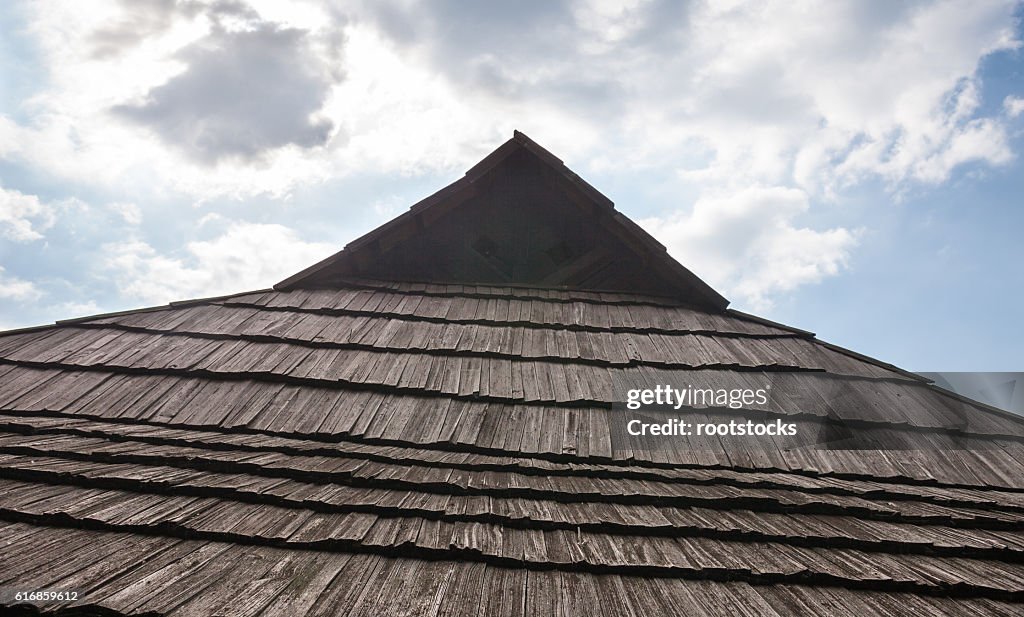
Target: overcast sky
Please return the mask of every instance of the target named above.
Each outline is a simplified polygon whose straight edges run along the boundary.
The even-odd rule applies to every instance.
[[[821,337],[914,370],[1022,370],[1024,277],[1024,65],[1020,3],[1010,2],[563,2],[332,2],[127,0],[123,1],[0,2],[0,329],[34,325],[59,319],[269,286],[327,255],[451,181],[519,129],[552,151],[669,247],[672,254],[741,308],[818,333]]]

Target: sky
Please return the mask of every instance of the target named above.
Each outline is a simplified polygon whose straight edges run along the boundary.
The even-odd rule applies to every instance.
[[[823,339],[916,371],[1021,371],[1024,345],[1024,206],[1024,6],[1019,2],[678,2],[298,2],[253,0],[0,2],[0,330],[42,324],[55,320],[268,287],[339,249],[456,178],[519,129],[550,150],[668,247],[671,254],[733,302],[730,306],[815,332]]]

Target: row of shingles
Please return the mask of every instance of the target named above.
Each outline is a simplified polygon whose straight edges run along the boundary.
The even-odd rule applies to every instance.
[[[526,298],[560,302],[571,302],[578,301],[603,304],[650,304],[662,306],[687,306],[684,302],[672,297],[615,292],[605,292],[566,288],[549,288],[514,286],[497,286],[450,283],[422,283],[399,281],[389,281],[360,278],[338,278],[338,283],[346,288],[382,291],[429,296],[445,296],[474,297],[488,299],[497,297],[512,298]]]
[[[893,510],[873,512],[866,518],[862,504],[852,503],[858,515],[812,513],[823,504],[789,501],[782,495],[777,505],[788,505],[785,512],[726,506],[737,495],[724,493],[722,499],[714,499],[715,487],[699,496],[706,507],[599,503],[583,507],[563,501],[483,494],[486,489],[464,494],[347,485],[348,478],[330,483],[323,475],[311,478],[306,473],[299,480],[249,473],[228,473],[162,465],[159,458],[146,463],[114,463],[61,457],[65,452],[50,452],[55,456],[0,454],[0,477],[24,482],[122,490],[167,495],[208,497],[319,512],[368,514],[383,518],[428,518],[451,522],[474,522],[529,529],[561,529],[629,536],[694,536],[825,547],[844,547],[878,551],[956,554],[1024,561],[1024,536],[1019,531],[1024,520],[1020,513],[1013,514],[963,509],[936,509],[914,503],[893,518]],[[843,511],[841,500],[824,502],[829,511]],[[757,494],[751,498],[768,502],[769,495]],[[957,523],[956,529],[941,523]]]
[[[499,297],[488,299],[455,296],[443,297],[357,289],[327,290],[300,290],[285,292],[263,292],[235,297],[216,302],[220,304],[260,307],[271,309],[295,309],[327,313],[333,311],[360,314],[399,316],[458,323],[462,322],[576,328],[612,329],[675,332],[681,331],[730,332],[758,335],[793,334],[789,331],[725,315],[709,313],[683,307],[667,307],[638,304],[610,304],[586,302],[556,302],[525,297]]]
[[[46,457],[68,461],[66,469],[87,468],[103,469],[105,465],[133,466],[143,471],[148,467],[173,467],[183,479],[211,471],[264,477],[266,486],[275,487],[285,479],[324,485],[350,486],[346,493],[336,495],[337,505],[356,494],[386,495],[393,491],[435,495],[434,506],[444,505],[451,496],[485,504],[501,499],[505,509],[498,511],[481,510],[481,514],[514,512],[518,502],[522,516],[540,516],[568,523],[572,520],[545,515],[546,507],[528,505],[533,502],[607,504],[611,513],[620,507],[641,506],[727,510],[738,508],[813,515],[857,516],[872,520],[991,529],[1010,528],[1024,521],[1019,507],[1009,504],[947,504],[921,499],[886,500],[878,498],[806,492],[798,489],[739,486],[721,483],[671,484],[641,480],[550,477],[503,472],[475,471],[380,463],[356,459],[264,453],[241,450],[208,450],[182,446],[153,446],[132,442],[118,442],[64,435],[0,435],[0,451],[9,457],[10,474],[32,477],[32,457]],[[586,521],[587,512],[565,504],[561,517],[571,514]],[[162,479],[148,472],[138,479],[158,484]],[[55,471],[36,470],[55,481],[61,475]],[[629,519],[611,518],[624,525]]]
[[[90,597],[90,592],[109,577],[117,577],[162,554],[171,547],[183,543],[178,539],[154,536],[145,536],[128,533],[106,533],[101,536],[91,532],[7,522],[0,523],[0,582],[6,589],[27,592],[47,590],[76,594],[75,604],[94,605],[98,599]],[[55,602],[43,603],[43,607],[54,609]]]
[[[513,299],[538,299],[562,302],[574,302],[578,301],[611,304],[652,304],[658,306],[673,306],[690,308],[707,315],[706,310],[689,306],[675,298],[614,293],[589,292],[578,290],[502,287],[431,283],[414,283],[360,279],[338,279],[344,287],[427,296],[449,296],[462,297],[469,296],[487,299],[498,297]],[[890,370],[916,380],[929,381],[915,374],[878,360],[816,340],[813,333],[733,310],[710,313],[715,316],[726,318],[718,325],[733,324],[742,324],[741,328],[746,328],[753,324],[766,327],[776,333],[788,333],[812,340],[817,344],[860,361]]]
[[[458,402],[402,398],[417,403],[404,411],[423,411],[421,418],[429,421],[418,426],[443,427],[439,435],[431,434],[420,441],[429,441],[438,437],[442,440],[468,444],[489,444],[498,450],[506,447],[502,441],[508,434],[514,437],[514,449],[545,450],[544,444],[536,448],[528,437],[539,433],[523,432],[523,425],[529,426],[520,413],[519,423],[507,424],[507,408]],[[163,384],[144,389],[143,397],[148,397],[146,406],[141,403],[138,392],[129,387],[124,395],[125,380],[131,385],[137,377],[114,376],[108,389],[95,388],[105,394],[120,388],[117,396],[87,396],[84,405],[93,405],[95,413],[116,417],[129,412],[136,415],[140,407],[149,411],[149,402],[155,403],[152,413],[168,414],[170,420],[184,422],[198,421],[196,414],[205,410],[199,403],[210,402],[209,397],[195,397],[196,385],[177,388]],[[583,456],[595,451],[594,446],[607,446],[606,442],[595,442],[591,426],[602,427],[600,418],[593,422],[587,414],[606,414],[601,410],[583,412],[527,407],[527,413],[555,418],[561,424],[563,413],[572,418],[566,418],[564,439],[566,443],[578,445]],[[281,407],[276,401],[291,402],[299,390],[293,386],[270,388],[270,395],[263,396],[268,386],[254,382],[245,388],[248,395],[252,389],[259,391],[253,397],[243,396],[238,400],[212,401],[232,413],[232,405],[246,412],[251,407],[250,402],[271,400],[268,414],[261,413],[255,426],[271,426],[284,430],[303,430],[293,424],[275,425],[273,421]],[[776,454],[767,448],[761,458],[780,455],[767,463],[783,470],[797,463],[804,469],[843,472],[858,471],[857,461],[867,460],[860,456],[846,456],[846,464],[829,465],[831,456],[820,456],[822,452],[786,452],[783,459],[781,447]],[[320,427],[323,432],[332,433],[339,428],[363,436],[380,434],[389,435],[374,421],[380,419],[375,412],[381,405],[381,397],[359,393],[345,399],[358,409],[366,409],[361,417]],[[993,477],[999,482],[1013,486],[1012,478],[1017,477],[1011,470],[993,467],[991,473],[980,476],[971,472],[971,465],[951,466],[938,467],[938,478],[951,482],[991,483]],[[698,462],[704,464],[728,464],[731,453],[727,456],[720,451],[711,450],[712,443],[690,444],[679,440],[677,450],[659,460],[682,460],[683,455],[698,455]],[[925,457],[913,466],[860,466],[860,473],[930,478],[934,476],[926,471],[935,468]],[[60,388],[50,388],[48,382],[34,390],[44,392],[44,398],[36,403],[45,406],[55,392],[63,396],[86,390],[90,382],[84,378],[71,384],[62,383]],[[390,436],[401,440],[418,439],[417,425],[397,422]],[[22,381],[33,387],[42,381],[39,376],[30,372]],[[942,449],[943,443],[920,442],[934,450]],[[398,414],[403,410],[388,402],[385,407]],[[549,427],[541,435],[552,435],[558,427]],[[769,440],[758,440],[754,445],[771,446]],[[240,422],[249,422],[252,414],[236,419]],[[219,416],[208,420],[223,424],[223,418]],[[701,449],[693,451],[681,447],[695,445]],[[979,472],[986,472],[988,467],[974,465]],[[957,470],[953,476],[941,475],[948,470]],[[70,411],[84,411],[76,405]],[[94,380],[103,378],[95,375],[88,375]],[[181,409],[182,401],[187,401],[185,408]],[[319,418],[323,414],[305,416]],[[228,413],[229,425],[233,416]],[[455,406],[449,411],[449,403]]]
[[[0,571],[6,574],[0,584],[31,588],[50,588],[65,585],[86,591],[78,604],[91,604],[126,613],[157,611],[173,616],[214,613],[243,617],[300,614],[321,617],[343,613],[350,617],[413,614],[429,617],[522,617],[543,614],[577,617],[664,615],[712,616],[726,614],[776,617],[805,614],[827,608],[836,617],[861,617],[874,614],[894,616],[932,614],[968,617],[976,614],[1016,616],[1020,605],[981,598],[950,598],[802,585],[752,585],[742,582],[724,582],[498,568],[477,562],[427,561],[371,555],[241,546],[223,543],[78,530],[55,529],[15,523],[0,528],[14,550],[0,553]],[[105,547],[104,554],[75,562],[59,556],[61,552],[32,550],[40,545]]]
[[[920,592],[1024,599],[1024,565],[996,560],[870,552],[844,548],[822,548],[693,537],[672,538],[510,528],[492,524],[452,522],[417,518],[382,518],[364,514],[333,514],[204,498],[187,498],[115,490],[83,489],[0,480],[0,511],[4,517],[32,523],[55,524],[226,541],[444,559],[478,560],[513,567],[555,568],[560,570],[706,578],[729,577],[761,582],[813,581],[824,584],[894,590],[910,588]]]
[[[567,358],[594,355],[599,359],[624,357],[629,361],[663,365],[697,366],[710,357],[719,363],[743,366],[750,362],[760,362],[765,366],[791,366],[859,376],[922,381],[912,375],[835,350],[805,336],[732,317],[696,312],[700,318],[682,319],[670,326],[665,324],[672,320],[597,320],[601,324],[634,323],[638,325],[580,325],[565,323],[569,319],[553,318],[537,324],[522,320],[476,319],[431,315],[444,311],[428,310],[426,315],[377,309],[344,309],[248,304],[244,298],[226,301],[218,306],[255,310],[260,308],[264,314],[255,317],[254,326],[270,321],[265,313],[278,311],[286,313],[286,320],[296,321],[296,313],[312,315],[295,333],[308,336],[337,336],[330,328],[330,316],[387,320],[397,329],[396,323],[409,324],[407,332],[416,333],[417,329],[441,331],[451,344],[459,340],[472,341],[485,349],[503,346],[511,348],[518,344],[516,336],[528,339],[525,356]]]
[[[242,338],[248,340],[331,347],[420,353],[474,355],[513,359],[537,359],[611,366],[639,365],[682,369],[712,365],[820,370],[840,375],[885,379],[906,379],[905,375],[860,360],[798,335],[739,335],[729,332],[708,333],[680,331],[671,333],[594,331],[514,325],[494,325],[419,321],[373,314],[337,315],[221,305],[200,305],[111,316],[79,323],[95,327],[107,326],[156,333],[174,332],[194,336]]]
[[[239,302],[183,305],[76,320],[68,323],[117,323],[164,330],[174,329],[180,326],[201,327],[238,328],[244,324],[247,333],[280,334],[290,332],[294,338],[311,340],[322,334],[337,342],[361,342],[375,327],[422,329],[435,339],[445,338],[453,340],[448,344],[461,343],[465,351],[473,348],[467,346],[474,342],[478,346],[488,343],[493,347],[504,344],[505,353],[512,353],[512,349],[538,347],[543,344],[549,347],[577,345],[585,352],[588,344],[611,346],[610,337],[621,334],[648,335],[657,343],[672,341],[669,337],[690,334],[702,334],[729,338],[774,340],[807,339],[794,333],[782,331],[763,332],[743,326],[731,327],[729,322],[721,325],[721,329],[713,329],[700,321],[684,322],[672,328],[637,327],[621,328],[464,319],[428,318],[389,312],[324,309],[304,309],[296,307],[267,307]],[[593,359],[617,358],[622,355],[614,348],[599,349]],[[344,337],[346,330],[355,330],[359,338]],[[407,337],[422,336],[419,332],[407,331],[401,334]],[[578,343],[569,342],[568,337],[575,337]],[[526,338],[535,337],[536,343]]]
[[[282,581],[287,586],[287,580],[267,581],[265,577],[270,568],[259,569],[262,555],[270,554],[270,550],[254,551],[249,547],[157,536],[62,529],[11,523],[3,526],[3,533],[12,537],[5,555],[0,558],[0,571],[5,584],[27,589],[56,589],[80,592],[76,605],[96,606],[126,614],[168,610],[190,601],[206,603],[211,597],[210,591],[231,580],[259,581],[260,585],[250,591],[255,594],[265,593]],[[70,551],[38,551],[38,546],[55,543],[67,544]],[[230,609],[229,597],[211,596],[220,601],[220,609]],[[59,559],[55,555],[78,554],[77,559]],[[278,563],[288,563],[289,559],[278,550]],[[232,598],[238,607],[239,598],[235,594]]]
[[[223,381],[166,376],[80,372],[0,366],[0,408],[31,411],[49,410],[114,419],[306,434],[346,435],[408,443],[430,443],[518,454],[572,454],[573,458],[599,457],[620,460],[649,460],[660,464],[735,465],[748,460],[753,468],[795,469],[809,472],[933,480],[945,483],[1017,487],[1021,476],[1017,444],[988,440],[973,444],[923,432],[912,442],[922,449],[900,453],[900,457],[867,457],[863,451],[831,450],[825,447],[791,449],[773,439],[730,440],[726,438],[676,439],[667,442],[663,451],[612,451],[609,433],[612,412],[604,409],[568,409],[538,406],[512,406],[447,399],[389,395],[370,391],[350,391],[254,381]]]
[[[78,324],[96,327],[105,326],[157,333],[174,332],[184,334],[323,346],[444,354],[485,355],[493,357],[559,360],[590,364],[615,365],[639,364],[682,368],[712,364],[744,364],[756,359],[766,366],[786,366],[882,378],[899,378],[896,374],[859,362],[794,335],[770,336],[736,336],[731,333],[655,332],[622,332],[445,322],[425,322],[376,314],[340,315],[221,305],[200,305],[103,317]]]
[[[250,376],[279,381],[299,381],[313,385],[331,385],[491,400],[499,402],[518,402],[608,406],[621,401],[623,393],[616,390],[618,384],[650,385],[663,383],[672,373],[644,366],[621,369],[555,362],[316,348],[299,345],[196,338],[88,328],[64,328],[27,334],[3,353],[6,362],[40,366],[102,368],[184,374],[195,372],[238,378]],[[762,409],[779,413],[794,412],[858,421],[958,429],[973,433],[1022,435],[1024,427],[1020,421],[986,412],[915,383],[867,380],[853,383],[824,373],[740,371],[711,368],[674,374],[688,380],[693,388],[775,388]]]
[[[420,349],[373,343],[352,345],[296,337],[203,332],[217,327],[129,328],[118,325],[93,323],[18,334],[0,340],[2,358],[41,363],[96,363],[101,358],[116,365],[147,367],[163,363],[172,351],[176,359],[211,357],[220,361],[211,370],[223,370],[224,352],[251,359],[280,357],[278,364],[260,364],[261,370],[302,378],[302,359],[328,366],[354,361],[356,366],[397,365],[422,371],[419,388],[458,393],[463,391],[515,400],[546,400],[561,403],[592,400],[607,401],[611,393],[607,386],[595,388],[590,384],[608,384],[622,367],[637,378],[660,369],[677,369],[687,376],[691,370],[724,367],[740,370],[815,371],[862,379],[894,379],[901,383],[913,383],[883,369],[850,358],[797,338],[744,339],[682,334],[684,340],[667,345],[617,335],[607,337],[594,355],[617,358],[611,362],[599,361],[579,362],[579,342],[574,335],[555,337],[524,353],[522,349],[500,352],[502,328],[492,328],[480,345],[467,351],[426,348],[431,332],[420,332]],[[428,381],[431,371],[463,366],[491,377],[456,390],[457,380],[446,381],[442,374]],[[553,375],[550,386],[541,382],[534,390],[525,382],[530,366]],[[154,345],[171,347],[164,355],[131,353]],[[278,323],[282,328],[302,327],[308,324],[285,319]],[[318,378],[350,380],[349,375],[331,372]],[[394,332],[376,328],[373,335],[390,337]],[[381,380],[387,375],[378,372],[364,378]],[[253,327],[258,333],[266,326],[258,322]],[[302,335],[315,338],[314,328]],[[250,366],[240,366],[238,370],[255,370]],[[152,313],[145,313],[143,319],[152,319]],[[213,311],[214,321],[222,319]]]
[[[538,299],[559,302],[582,302],[625,305],[647,304],[688,308],[708,315],[707,310],[692,306],[675,298],[634,294],[591,292],[581,290],[503,287],[433,283],[415,283],[361,279],[337,279],[343,287],[426,296],[473,297],[488,299],[498,297],[513,299]],[[776,333],[787,333],[813,340],[815,335],[811,332],[731,309],[725,312],[716,311],[710,314],[727,318],[721,324],[741,324],[744,329],[751,324],[763,326]],[[895,371],[905,376],[917,379],[921,377],[887,363],[821,342],[815,342],[860,360]],[[257,293],[252,294],[237,294],[241,297],[249,297]]]
[[[266,428],[290,432],[352,433],[370,437],[385,436],[410,442],[451,441],[458,422],[479,429],[495,428],[495,423],[475,416],[485,409],[507,411],[506,407],[470,401],[398,396],[368,392],[352,392],[293,385],[259,383],[243,386],[247,394],[257,390],[266,396],[243,397],[244,405],[238,402],[238,383],[217,383],[218,391],[211,381],[149,375],[109,380],[108,387],[144,395],[156,392],[168,395],[153,397],[153,404],[143,410],[138,404],[126,407],[123,401],[139,402],[125,396],[88,399],[104,408],[129,409],[138,418],[154,417],[199,423]],[[583,454],[629,458],[630,452],[610,452],[610,413],[601,409],[564,410],[542,406],[517,407],[527,424],[540,422],[543,432],[528,432],[519,425],[502,426],[502,430],[488,437],[508,441],[510,435],[516,440],[509,449],[531,452],[561,452],[567,448]],[[39,369],[5,367],[22,378],[11,378],[4,389],[9,395],[0,404],[18,402],[21,409],[32,409],[32,403],[60,411],[60,404],[70,405],[74,395],[80,395],[101,376],[66,372],[59,387],[41,383]],[[956,416],[958,409],[937,406],[948,400],[922,388],[905,392],[931,398],[938,410],[933,425]],[[882,403],[871,406],[861,396],[850,402],[858,406],[844,410],[828,409],[829,415],[843,417],[860,410],[865,414],[881,413]],[[699,453],[710,448],[699,440],[681,439],[673,457]],[[195,410],[183,411],[180,406],[193,407],[206,402],[211,409],[234,411],[214,417],[195,417]],[[180,386],[171,393],[146,388],[141,394],[131,385],[143,382],[163,382],[167,387]],[[807,396],[813,391],[811,387],[820,376],[791,376],[791,383],[807,383]],[[790,439],[778,444],[780,450],[806,444],[806,440]],[[377,418],[376,409],[386,399],[390,415]],[[318,404],[319,413],[302,413],[303,404]],[[928,435],[915,439],[919,447],[931,447]],[[776,388],[776,392],[797,392],[798,385]],[[901,396],[899,390],[883,390],[890,398]],[[905,443],[889,444],[882,442],[879,447],[907,447]],[[275,402],[287,402],[291,412],[281,413],[284,408]],[[318,396],[296,399],[296,393],[309,395],[315,392]],[[546,438],[533,444],[528,435]],[[761,446],[776,446],[768,440],[759,440]],[[778,406],[786,407],[790,401],[779,398]],[[18,398],[25,387],[30,390],[26,398]],[[749,412],[735,411],[741,421]],[[193,395],[208,387],[198,399]],[[504,443],[492,443],[492,447],[502,448]],[[475,434],[470,443],[480,443]],[[819,382],[827,388],[835,385]],[[675,463],[686,459],[672,458]]]
[[[70,416],[30,416],[0,412],[0,430],[22,434],[71,435],[155,445],[306,456],[316,456],[462,470],[510,472],[551,477],[570,476],[605,478],[627,478],[659,482],[693,484],[721,484],[742,487],[795,489],[803,492],[858,496],[871,499],[928,501],[944,505],[1014,509],[1024,508],[1024,493],[974,488],[887,483],[873,480],[807,476],[792,473],[713,468],[652,468],[607,464],[563,463],[520,456],[498,456],[486,454],[348,442],[326,443],[322,441],[262,434],[242,434],[174,428],[160,425],[115,423]]]

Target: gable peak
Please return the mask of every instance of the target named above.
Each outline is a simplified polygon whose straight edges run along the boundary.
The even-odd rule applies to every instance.
[[[663,295],[721,311],[729,302],[670,256],[663,245],[614,207],[613,202],[569,169],[560,159],[518,130],[512,137],[468,170],[463,177],[410,207],[408,211],[350,243],[341,251],[277,284],[274,288],[332,287],[351,277],[426,282],[565,288]]]

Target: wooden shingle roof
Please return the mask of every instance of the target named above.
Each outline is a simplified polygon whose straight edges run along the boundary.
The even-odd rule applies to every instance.
[[[0,335],[0,589],[77,589],[78,604],[125,614],[212,615],[797,615],[1019,615],[1024,601],[1024,424],[1020,418],[949,394],[906,371],[825,343],[809,333],[731,311],[692,274],[659,263],[668,256],[631,254],[620,264],[595,268],[585,243],[566,250],[588,266],[540,265],[537,251],[508,252],[494,226],[487,231],[508,269],[462,268],[466,245],[438,249],[442,265],[420,269],[451,280],[401,281],[417,265],[404,253],[423,246],[422,233],[448,238],[459,214],[488,195],[480,190],[416,232],[395,224],[368,241],[371,258],[349,250],[268,290],[76,320]],[[653,384],[668,371],[701,384],[721,377],[770,378],[781,394],[758,408],[685,410],[696,421],[785,420],[805,435],[840,435],[838,442],[793,443],[773,438],[676,437],[655,448],[630,448],[614,441],[618,378]],[[486,168],[500,174],[528,162],[521,136]],[[586,229],[590,241],[618,247],[601,230]],[[530,282],[560,272],[560,284],[544,288]],[[489,273],[508,282],[466,280]],[[651,276],[631,278],[640,262]]]

